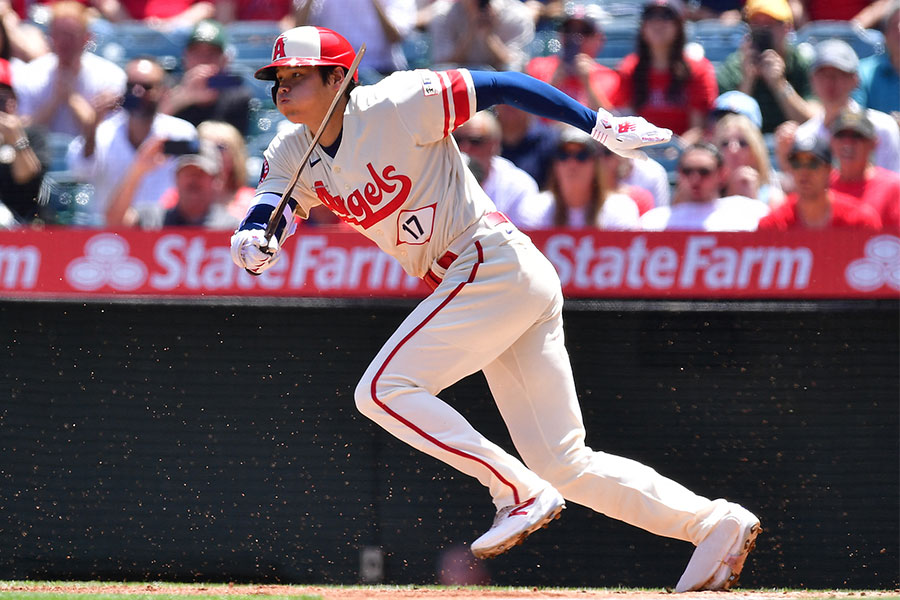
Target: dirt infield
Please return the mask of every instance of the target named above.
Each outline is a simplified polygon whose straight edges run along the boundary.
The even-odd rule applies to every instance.
[[[493,588],[390,586],[359,586],[347,587],[325,586],[240,585],[97,584],[85,583],[56,584],[0,584],[0,591],[47,592],[66,594],[122,594],[148,596],[158,595],[243,596],[318,596],[326,600],[375,600],[468,599],[541,600],[546,599],[569,600],[676,600],[785,600],[899,598],[900,591],[844,591],[836,590],[814,591],[738,590],[727,592],[700,592],[675,595],[666,590],[566,589],[538,588]]]

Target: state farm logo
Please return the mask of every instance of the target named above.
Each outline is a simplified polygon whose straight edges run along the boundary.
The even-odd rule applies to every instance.
[[[148,270],[142,261],[129,256],[130,247],[126,241],[114,234],[104,233],[92,237],[85,243],[84,250],[85,256],[75,259],[66,267],[65,276],[70,286],[76,289],[86,291],[94,291],[107,286],[119,291],[132,291],[143,285],[148,275]]]
[[[882,235],[870,239],[865,246],[865,258],[855,260],[849,264],[845,270],[845,277],[848,284],[855,289],[868,292],[876,290],[886,285],[895,290],[900,291],[900,238],[890,235]]]

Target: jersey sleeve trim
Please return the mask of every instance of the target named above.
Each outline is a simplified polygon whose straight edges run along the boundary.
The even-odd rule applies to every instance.
[[[467,69],[455,69],[451,70],[435,72],[441,85],[441,91],[444,110],[443,138],[447,136],[453,131],[470,119],[476,106],[475,89],[471,76]]]

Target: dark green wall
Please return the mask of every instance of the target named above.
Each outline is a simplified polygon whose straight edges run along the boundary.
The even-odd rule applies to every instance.
[[[409,308],[395,304],[98,304],[0,301],[0,579],[31,578],[357,582],[361,546],[383,547],[387,582],[432,583],[439,551],[469,542],[489,526],[494,511],[487,494],[474,482],[395,441],[356,413],[351,396],[358,376]],[[900,582],[900,496],[898,304],[569,304],[566,316],[568,341],[592,447],[642,460],[704,495],[733,498],[761,515],[765,531],[742,579],[746,587],[895,588]],[[673,586],[691,554],[690,544],[658,538],[572,505],[560,520],[487,566],[495,583],[520,585]],[[482,378],[475,375],[442,394],[489,436],[511,448]]]

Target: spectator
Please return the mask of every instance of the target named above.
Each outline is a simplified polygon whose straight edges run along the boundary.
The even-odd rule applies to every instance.
[[[600,18],[602,11],[598,5],[573,4],[567,6],[566,15],[561,24],[559,31],[561,50],[559,54],[532,58],[527,64],[526,71],[529,75],[551,84],[577,100],[595,110],[601,107],[611,111],[612,105],[610,98],[615,96],[619,85],[619,75],[614,71],[596,62],[595,57],[602,48],[604,41]]]
[[[338,2],[331,0],[300,0],[296,20],[298,25],[314,25],[347,32],[347,41],[356,49],[364,42],[368,46],[359,71],[362,82],[373,82],[394,71],[407,68],[407,62],[401,45],[416,23],[416,0],[342,0]]]
[[[453,135],[461,151],[469,156],[470,168],[486,194],[494,203],[499,211],[503,212],[513,223],[519,224],[523,202],[537,193],[538,187],[533,178],[510,161],[499,156],[501,141],[500,125],[495,116],[489,111],[480,111],[469,120],[454,131]]]
[[[801,122],[811,117],[814,111],[806,99],[810,95],[809,78],[809,62],[787,40],[788,33],[792,30],[793,14],[786,0],[748,0],[744,9],[745,18],[750,27],[751,32],[740,48],[728,57],[718,72],[719,91],[739,90],[755,98],[761,109],[763,124],[761,129],[763,133],[772,133],[779,124],[789,119]]]
[[[532,114],[509,105],[500,105],[494,107],[501,130],[501,155],[529,174],[542,190],[546,181],[550,160],[556,148],[558,136],[558,129],[533,116]]]
[[[718,121],[726,115],[735,114],[745,115],[758,130],[762,128],[762,115],[758,104],[755,99],[744,93],[736,90],[732,90],[719,95],[713,103],[713,107],[707,118],[706,125],[702,141],[714,143],[715,128]]]
[[[49,52],[50,48],[42,32],[34,25],[24,20],[14,9],[9,1],[3,0],[0,4],[0,57],[8,61],[17,67],[17,63],[27,63]]]
[[[885,41],[885,52],[862,59],[859,66],[859,87],[853,92],[853,97],[862,107],[878,110],[892,115],[900,122],[900,0],[893,0],[883,23],[883,30]]]
[[[172,226],[192,226],[210,229],[233,230],[239,225],[240,219],[229,214],[223,204],[219,202],[222,184],[221,174],[222,168],[220,152],[212,141],[202,139],[193,141],[196,147],[188,153],[178,157],[175,168],[175,186],[164,195],[175,197],[173,207],[167,208],[160,203],[149,203],[136,208],[131,203],[135,188],[126,185],[123,192],[119,193],[107,213],[107,227],[137,227],[155,230]],[[157,162],[153,152],[145,152],[146,146],[139,151],[135,161],[137,170],[145,172],[153,169]]]
[[[760,218],[768,213],[768,208],[764,203],[741,196],[721,197],[726,171],[723,158],[715,146],[705,143],[699,143],[688,147],[682,154],[679,160],[675,203],[671,206],[658,207],[651,210],[641,217],[641,229],[653,231],[672,230],[703,231],[754,231]]]
[[[20,69],[15,79],[15,88],[21,115],[30,119],[33,124],[47,128],[50,132],[58,132],[76,136],[96,125],[96,121],[109,113],[124,92],[125,74],[116,64],[84,50],[90,38],[87,9],[76,1],[62,1],[53,5],[49,33],[53,51],[32,61]]]
[[[707,58],[694,59],[685,53],[684,7],[680,0],[649,0],[643,8],[636,52],[624,57],[618,69],[622,79],[619,91],[614,98],[614,103],[627,113],[633,112],[660,126],[671,129],[674,134],[684,137],[686,142],[699,140],[708,113],[718,92],[713,65]]]
[[[767,148],[761,132],[746,116],[739,114],[730,114],[725,116],[717,123],[714,135],[714,143],[723,155],[724,164],[727,170],[725,187],[727,195],[741,195],[758,199],[773,207],[784,202],[784,195],[776,172],[772,167]],[[756,174],[756,194],[738,193],[732,186],[746,186],[748,177],[752,176],[750,171],[741,167],[750,167]],[[741,187],[744,192],[749,188]]]
[[[788,163],[795,182],[796,191],[788,195],[785,203],[760,220],[759,230],[780,230],[840,228],[846,227],[876,229],[882,228],[880,218],[873,208],[829,188],[829,181],[831,170],[831,154],[828,141],[820,137],[797,137],[788,155]]]
[[[831,148],[838,164],[838,169],[831,171],[830,186],[832,190],[845,194],[872,207],[879,214],[883,226],[896,229],[900,224],[900,175],[872,164],[870,157],[878,141],[873,124],[864,113],[844,111],[831,126]]]
[[[218,120],[228,122],[244,134],[248,131],[252,92],[239,76],[227,72],[228,57],[225,52],[226,42],[224,27],[216,21],[206,20],[197,24],[192,31],[183,52],[182,61],[184,73],[180,82],[172,88],[160,104],[160,111],[188,121],[196,126],[207,120]]]
[[[130,193],[130,203],[139,208],[144,205],[157,203],[165,190],[174,185],[175,160],[163,153],[165,140],[192,140],[197,138],[196,129],[189,122],[158,112],[158,104],[165,91],[165,72],[158,62],[148,58],[134,59],[127,64],[125,70],[128,76],[127,90],[123,103],[124,109],[75,140],[69,147],[67,158],[71,170],[81,179],[94,185],[95,191],[91,201],[86,207],[86,225],[103,226],[108,208],[119,193]],[[140,161],[135,161],[138,153],[142,154]]]
[[[811,118],[796,128],[796,137],[804,137],[821,136],[827,140],[830,136],[829,128],[844,110],[854,111],[859,110],[858,104],[850,98],[850,94],[857,84],[858,57],[846,42],[836,39],[830,39],[819,43],[816,47],[816,54],[811,77],[814,92],[821,102],[821,110]],[[868,109],[866,114],[874,126],[878,140],[873,161],[877,165],[900,173],[900,128],[892,117],[879,111]],[[783,156],[787,147],[783,139],[778,150]]]
[[[795,21],[800,25],[813,21],[833,20],[842,21],[852,21],[860,27],[869,28],[875,27],[884,13],[886,4],[891,0],[843,0],[839,1],[827,0],[792,0],[795,16]]]
[[[654,196],[649,190],[638,186],[625,183],[624,179],[631,168],[632,159],[626,158],[614,153],[606,147],[601,145],[599,149],[601,161],[601,167],[603,179],[606,183],[610,193],[619,193],[628,196],[636,204],[641,215],[645,214],[655,206]]]
[[[13,89],[12,70],[9,61],[0,58],[0,204],[20,223],[28,223],[39,216],[39,194],[48,159],[42,132],[32,127],[25,128],[22,120],[17,114],[17,100]]]
[[[243,219],[252,203],[256,188],[247,186],[248,175],[246,166],[247,156],[247,151],[245,142],[239,131],[227,122],[207,121],[198,125],[198,133],[201,139],[211,140],[216,145],[222,156],[222,170],[221,174],[222,184],[220,203],[224,205],[229,213],[238,219]]]
[[[215,8],[213,2],[196,0],[105,0],[100,4],[100,11],[103,17],[112,22],[118,22],[136,20],[145,22],[149,26],[162,29],[169,29],[190,28],[205,19],[211,19],[215,13]]]
[[[571,126],[565,126],[561,132],[556,154],[553,161],[547,190],[533,197],[523,206],[521,226],[524,230],[559,227],[574,228],[595,228],[613,230],[633,230],[638,228],[639,210],[634,201],[622,193],[611,193],[604,179],[598,144],[589,134]]]
[[[254,21],[276,21],[283,31],[297,26],[294,4],[293,0],[215,0],[215,19],[220,22],[228,24],[233,22]]]
[[[500,70],[521,70],[527,61],[526,46],[532,41],[534,34],[533,16],[528,7],[518,0],[458,0],[445,11],[438,14],[432,19],[428,30],[433,39],[432,60],[439,65],[452,65]]]

